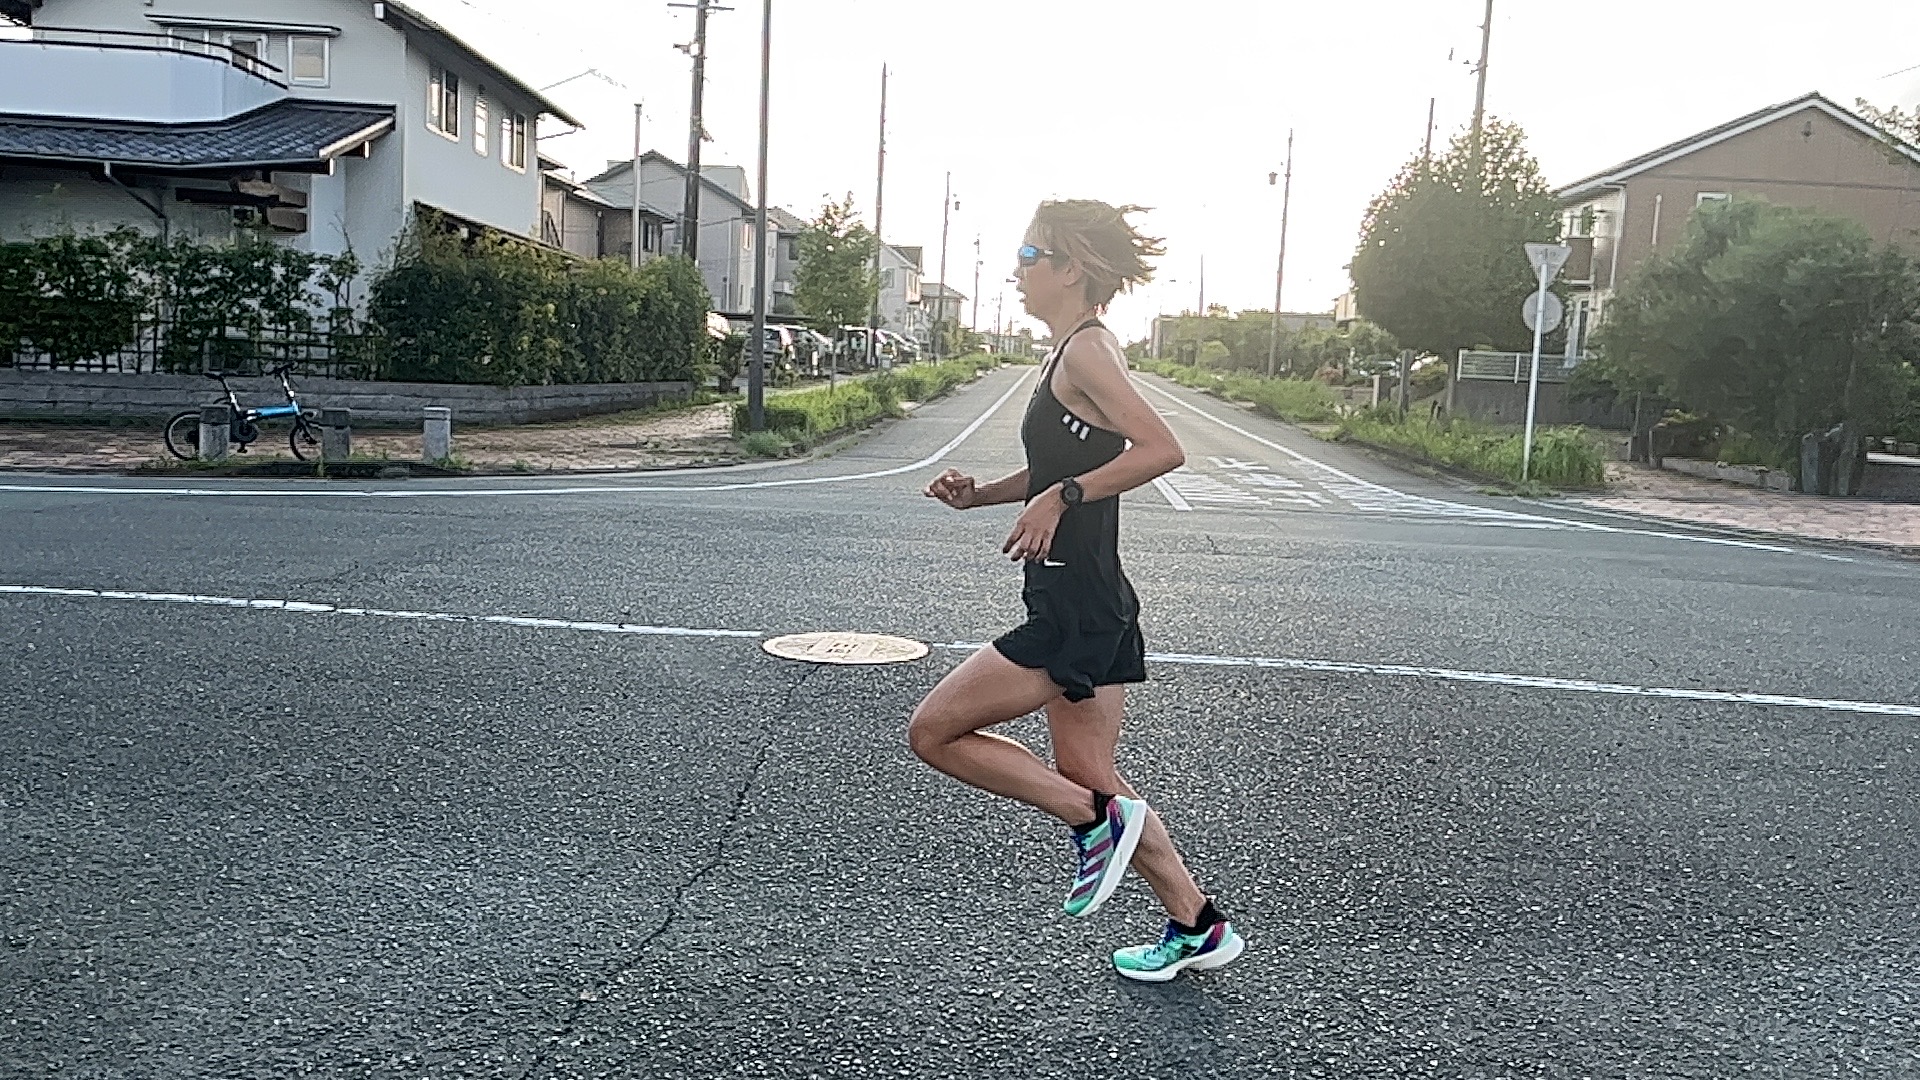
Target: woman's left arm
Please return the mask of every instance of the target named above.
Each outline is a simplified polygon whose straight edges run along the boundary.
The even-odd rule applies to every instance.
[[[1090,399],[1106,420],[1109,428],[1126,438],[1131,444],[1112,461],[1079,477],[1086,501],[1095,501],[1138,488],[1185,464],[1185,452],[1159,412],[1144,399],[1128,372],[1123,354],[1104,340],[1086,339],[1072,343],[1062,361],[1072,386]]]

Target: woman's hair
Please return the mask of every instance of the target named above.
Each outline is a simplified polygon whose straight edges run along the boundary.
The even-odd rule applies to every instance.
[[[1056,252],[1056,258],[1070,258],[1079,264],[1084,272],[1086,297],[1095,307],[1104,309],[1116,294],[1151,279],[1152,269],[1147,259],[1165,254],[1161,239],[1144,236],[1126,219],[1129,214],[1144,212],[1146,208],[1130,205],[1117,207],[1095,200],[1043,201],[1033,218],[1032,231],[1042,245]]]

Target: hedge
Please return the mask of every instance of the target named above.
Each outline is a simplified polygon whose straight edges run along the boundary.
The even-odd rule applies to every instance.
[[[1331,388],[1319,382],[1281,378],[1271,379],[1239,373],[1220,373],[1193,366],[1157,361],[1135,361],[1134,368],[1168,377],[1181,385],[1214,393],[1226,399],[1249,402],[1261,414],[1292,422],[1312,423],[1333,420],[1338,414],[1338,399]]]
[[[844,381],[836,387],[818,387],[770,395],[764,402],[765,429],[797,442],[807,442],[862,427],[883,416],[896,414],[902,401],[926,402],[976,378],[980,371],[994,367],[999,361],[984,354],[938,362],[906,365],[858,379]],[[733,405],[733,429],[737,436],[750,429],[750,413],[745,401]]]
[[[636,272],[615,261],[583,262],[520,240],[493,236],[462,238],[442,231],[430,217],[417,224],[393,266],[375,279],[368,304],[369,319],[381,337],[382,373],[390,379],[512,386],[615,382],[685,381],[695,379],[705,340],[705,317],[710,300],[698,270],[678,257],[656,259]]]

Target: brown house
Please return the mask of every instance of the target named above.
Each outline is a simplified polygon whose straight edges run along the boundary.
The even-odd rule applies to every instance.
[[[1877,241],[1895,244],[1920,255],[1920,149],[1896,143],[1860,116],[1815,93],[1747,115],[1632,159],[1558,190],[1565,214],[1563,233],[1575,250],[1563,274],[1571,287],[1567,324],[1581,342],[1590,319],[1601,314],[1619,282],[1652,253],[1669,248],[1682,237],[1689,217],[1700,203],[1737,196],[1757,196],[1777,204],[1820,209],[1859,221]]]

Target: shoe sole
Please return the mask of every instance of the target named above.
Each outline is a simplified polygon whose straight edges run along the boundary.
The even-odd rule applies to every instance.
[[[1133,971],[1114,965],[1117,973],[1130,980],[1153,983],[1164,983],[1172,980],[1182,971],[1190,968],[1196,971],[1212,970],[1223,967],[1237,959],[1245,951],[1245,940],[1235,934],[1222,943],[1220,947],[1207,953],[1188,958],[1154,971]]]
[[[1141,808],[1126,825],[1117,841],[1115,853],[1091,901],[1074,917],[1084,918],[1092,915],[1110,898],[1124,878],[1132,857],[1144,832],[1151,809],[1144,801],[1135,800]]]

